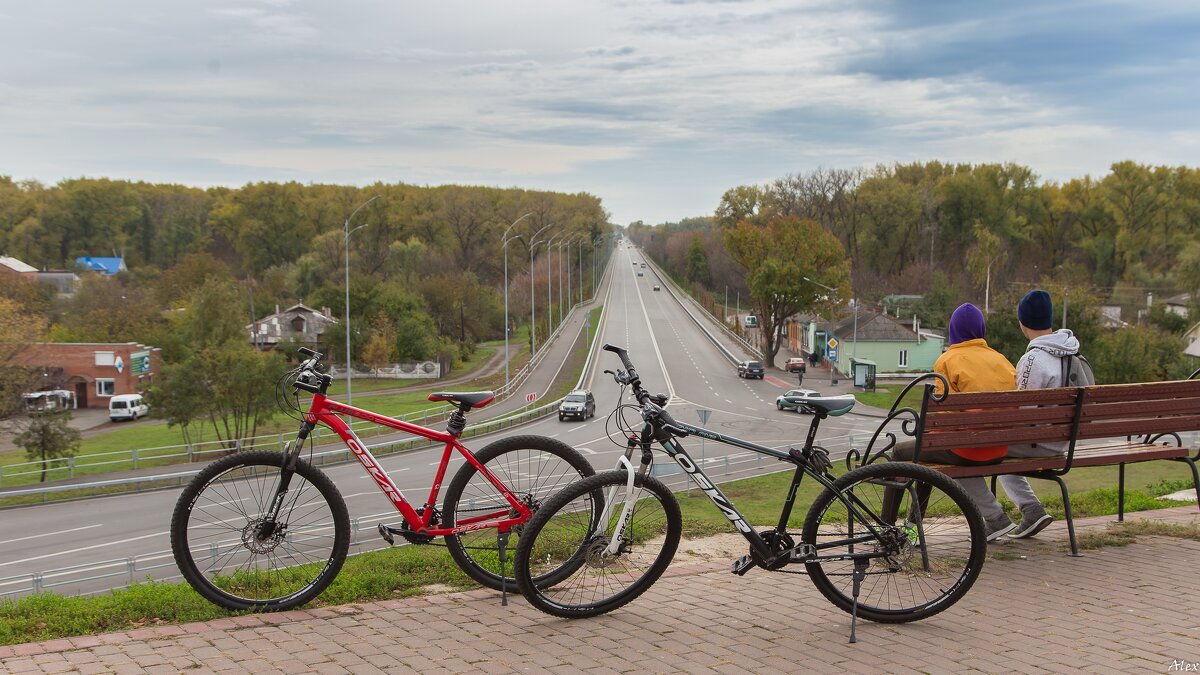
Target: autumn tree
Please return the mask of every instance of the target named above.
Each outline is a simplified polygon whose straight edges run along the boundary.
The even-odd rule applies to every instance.
[[[781,332],[784,319],[798,312],[828,309],[849,293],[850,267],[843,248],[837,237],[813,221],[790,217],[775,217],[761,224],[746,219],[724,232],[724,241],[730,256],[745,269],[753,306],[758,316],[765,360],[772,367],[782,339]],[[838,289],[832,293],[818,284]]]
[[[25,449],[27,459],[41,464],[40,483],[47,480],[48,465],[51,460],[74,457],[78,452],[82,436],[78,430],[69,426],[71,415],[70,411],[65,409],[57,409],[31,415],[23,431],[14,438],[15,445]]]

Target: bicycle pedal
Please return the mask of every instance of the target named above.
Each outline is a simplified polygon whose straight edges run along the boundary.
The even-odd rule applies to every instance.
[[[741,576],[745,575],[750,568],[754,567],[756,563],[750,555],[745,555],[734,561],[732,565],[731,572],[737,575]]]
[[[378,531],[381,537],[390,545],[395,545],[395,540],[394,535],[399,532],[382,523],[378,523]]]

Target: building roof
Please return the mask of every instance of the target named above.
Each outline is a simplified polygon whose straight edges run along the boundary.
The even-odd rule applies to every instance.
[[[1164,303],[1168,305],[1172,305],[1186,307],[1190,304],[1192,294],[1184,292],[1165,299]]]
[[[102,273],[108,275],[114,275],[127,269],[122,258],[118,257],[101,257],[83,256],[75,259],[76,265],[81,265],[90,270]]]
[[[858,317],[856,330],[854,313],[850,312],[848,316],[840,318],[833,328],[833,333],[841,339],[852,339],[856,334],[858,341],[896,341],[911,342],[917,340],[917,335],[911,330],[892,317],[878,313],[873,310],[860,307]]]
[[[256,324],[261,324],[275,318],[298,314],[310,314],[315,316],[328,323],[335,324],[339,321],[323,311],[314,309],[302,303],[298,303],[280,311],[276,305],[276,312],[265,316],[250,324],[246,324],[245,329],[251,329]]]
[[[37,272],[37,269],[15,258],[7,256],[0,256],[0,265],[19,273],[24,273]]]

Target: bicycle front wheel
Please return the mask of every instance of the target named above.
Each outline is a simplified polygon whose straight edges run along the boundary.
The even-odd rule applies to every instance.
[[[344,500],[327,476],[303,460],[298,460],[277,516],[273,522],[266,517],[280,485],[282,454],[269,451],[246,451],[225,457],[206,468],[185,488],[176,505],[171,522],[171,544],[176,563],[188,583],[210,602],[231,610],[282,611],[305,604],[322,592],[332,581],[344,563],[349,545],[349,520]]]
[[[524,435],[502,438],[484,447],[474,456],[520,500],[536,512],[547,498],[572,483],[595,474],[594,468],[578,451],[561,441],[541,436]],[[506,584],[508,592],[516,592],[517,587],[513,577],[513,552],[523,534],[524,524],[510,530],[507,546],[509,552],[502,575],[498,546],[498,532],[493,527],[444,537],[450,555],[465,573],[483,586],[499,591]],[[492,483],[471,464],[467,462],[455,475],[446,493],[442,516],[446,527],[469,523],[471,518],[482,518],[509,510],[505,517],[516,516],[508,502]]]
[[[933,469],[908,462],[884,462],[857,468],[834,481],[836,491],[824,490],[812,504],[803,529],[803,541],[816,547],[817,560],[805,563],[810,579],[826,598],[848,613],[852,609],[854,560],[823,559],[846,555],[871,554],[862,558],[867,564],[858,599],[858,615],[876,622],[899,623],[924,619],[950,607],[968,591],[978,576],[986,555],[985,527],[978,509],[958,483]],[[856,508],[850,512],[838,495],[844,496]]]
[[[621,607],[644,593],[664,572],[676,551],[682,530],[682,520],[678,503],[669,489],[657,479],[641,475],[635,476],[633,500],[626,500],[628,473],[622,469],[597,474],[565,489],[547,501],[528,523],[516,552],[516,579],[521,592],[534,607],[558,617],[577,618],[599,615]],[[598,491],[611,507],[609,517],[597,527],[598,515],[589,511]],[[559,570],[569,570],[568,574],[555,583],[539,582],[539,578]],[[624,526],[620,527],[626,504],[633,506]]]

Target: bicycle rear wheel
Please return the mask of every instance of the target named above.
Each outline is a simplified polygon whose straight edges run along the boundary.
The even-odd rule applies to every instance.
[[[524,435],[498,439],[475,454],[476,458],[520,500],[536,512],[546,499],[571,483],[595,474],[594,468],[578,451],[563,442],[543,436]],[[524,530],[524,524],[511,529],[507,546],[509,551],[503,577],[499,558],[497,529],[491,528],[444,537],[451,557],[467,575],[486,587],[499,591],[506,582],[508,591],[516,593],[517,587],[513,577],[513,553]],[[510,509],[507,499],[472,464],[466,463],[455,475],[446,493],[442,515],[446,528],[474,518]],[[547,580],[555,581],[552,574]]]
[[[884,462],[861,467],[842,476],[833,483],[838,492],[825,489],[812,504],[803,529],[803,541],[817,547],[817,557],[881,552],[886,555],[869,558],[858,600],[858,615],[873,621],[890,623],[911,622],[931,616],[951,606],[967,592],[978,576],[986,555],[985,527],[980,512],[957,482],[932,469],[907,462]],[[812,583],[834,604],[849,613],[853,602],[853,560],[817,560],[805,564]],[[837,494],[850,498],[859,514],[850,513]],[[880,536],[873,536],[864,519],[877,528]]]
[[[565,489],[547,501],[528,523],[516,552],[516,579],[521,592],[534,607],[553,615],[566,618],[590,617],[612,611],[635,599],[648,589],[667,568],[676,550],[682,531],[682,520],[678,503],[669,489],[657,479],[640,475],[635,477],[635,500],[631,515],[622,531],[616,531],[626,502],[627,471],[615,470],[596,474]],[[597,527],[598,514],[588,511],[597,491],[604,495],[605,504],[612,502],[612,512],[601,527]],[[569,570],[569,574],[555,583],[539,583],[537,579],[560,570]],[[614,553],[608,550],[612,541],[620,542]]]
[[[319,595],[333,580],[345,561],[349,545],[349,520],[344,500],[327,476],[303,460],[298,460],[276,522],[268,524],[264,516],[276,495],[284,455],[271,451],[246,451],[225,457],[200,472],[185,488],[175,506],[171,524],[172,551],[180,571],[191,586],[209,601],[231,610],[280,611],[303,605]]]

